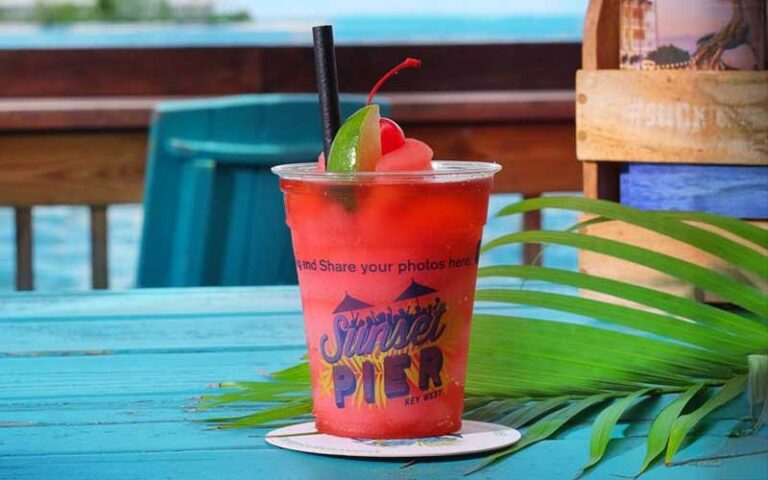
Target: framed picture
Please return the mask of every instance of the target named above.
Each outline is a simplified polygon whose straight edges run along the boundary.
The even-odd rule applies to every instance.
[[[622,69],[761,70],[765,68],[766,35],[766,0],[620,0],[620,65]]]

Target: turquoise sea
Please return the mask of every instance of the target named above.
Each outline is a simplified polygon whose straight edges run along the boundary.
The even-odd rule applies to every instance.
[[[583,15],[549,15],[544,16],[517,16],[503,17],[485,16],[463,17],[459,16],[427,17],[398,16],[344,17],[295,19],[271,19],[254,22],[216,25],[197,24],[187,25],[163,24],[80,24],[69,26],[41,26],[17,24],[0,24],[0,49],[91,48],[137,48],[228,45],[239,46],[311,45],[311,26],[327,23],[333,24],[335,40],[339,44],[378,44],[417,43],[438,44],[461,43],[552,42],[580,42],[582,30]]]

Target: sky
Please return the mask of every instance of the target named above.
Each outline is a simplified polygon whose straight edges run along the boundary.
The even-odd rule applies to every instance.
[[[380,0],[376,1],[366,0],[215,0],[218,11],[229,11],[241,9],[247,9],[254,18],[280,17],[285,18],[315,17],[320,16],[361,16],[366,15],[391,16],[414,15],[412,16],[457,15],[497,16],[540,15],[571,15],[582,14],[586,11],[588,0],[409,0]]]

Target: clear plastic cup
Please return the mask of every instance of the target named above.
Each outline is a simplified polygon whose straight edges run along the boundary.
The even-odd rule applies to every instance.
[[[494,174],[501,169],[497,164],[478,162],[433,162],[433,172],[372,172],[348,174],[318,172],[315,164],[291,164],[272,168],[280,178],[298,271],[309,356],[315,417],[318,431],[340,436],[364,438],[414,438],[447,434],[460,430],[471,318],[480,244]]]

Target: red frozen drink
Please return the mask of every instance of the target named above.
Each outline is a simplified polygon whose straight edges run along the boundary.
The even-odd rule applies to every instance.
[[[476,162],[431,162],[432,149],[417,140],[405,139],[400,128],[389,119],[379,119],[377,105],[370,105],[353,114],[339,130],[330,153],[327,172],[313,164],[295,164],[276,167],[285,197],[287,221],[291,231],[303,307],[317,429],[325,433],[356,438],[403,438],[435,436],[460,430],[469,337],[480,244],[494,174],[501,168],[497,164]]]

